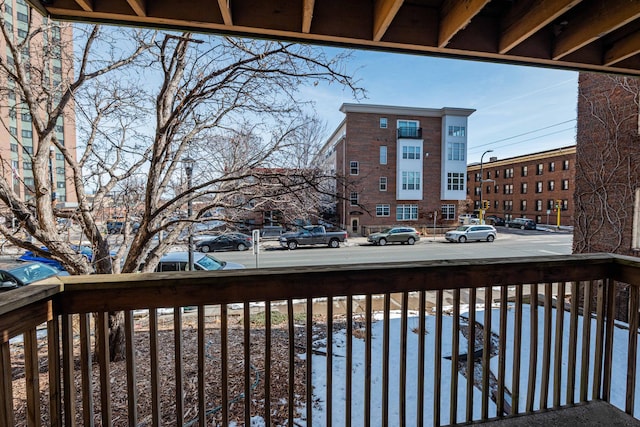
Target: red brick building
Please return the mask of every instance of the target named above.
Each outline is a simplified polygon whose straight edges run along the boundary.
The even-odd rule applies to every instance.
[[[639,118],[640,82],[638,78],[581,72],[579,79],[576,187],[575,191],[576,211],[573,248],[575,253],[606,252],[640,256],[640,157]]]
[[[467,170],[469,182],[467,187],[471,206],[467,206],[468,212],[480,210],[481,165],[482,167],[482,198],[489,203],[485,214],[503,217],[507,220],[520,217],[530,218],[541,224],[557,224],[557,206],[560,205],[560,225],[574,225],[574,207],[573,198],[576,163],[576,145],[561,148],[499,160],[493,156],[486,162],[469,165]]]
[[[338,224],[352,232],[368,233],[369,229],[398,224],[414,226],[433,226],[434,218],[438,224],[456,222],[458,201],[466,198],[467,119],[475,110],[471,109],[451,108],[436,109],[357,104],[343,104],[340,109],[345,115],[345,119],[330,137],[318,156],[318,164],[337,175],[335,192],[337,196],[336,213]]]

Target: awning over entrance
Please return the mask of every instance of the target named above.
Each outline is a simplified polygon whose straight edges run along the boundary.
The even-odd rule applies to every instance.
[[[27,0],[43,13],[60,20],[73,20],[135,25],[294,40],[346,46],[505,62],[640,75],[640,0],[330,0],[180,0]]]

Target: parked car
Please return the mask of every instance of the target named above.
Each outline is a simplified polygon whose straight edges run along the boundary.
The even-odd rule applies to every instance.
[[[341,242],[345,241],[347,237],[347,231],[333,231],[335,232],[326,231],[325,227],[320,225],[303,226],[297,232],[285,233],[280,236],[279,241],[281,246],[293,250],[302,245],[326,245],[332,248],[338,248]]]
[[[371,234],[367,237],[367,241],[376,245],[384,246],[388,243],[397,243],[413,245],[416,242],[420,240],[419,233],[414,228],[408,227],[394,227],[386,229],[381,232]]]
[[[107,234],[120,234],[124,232],[125,225],[125,221],[109,220],[106,225],[107,225]],[[134,221],[131,225],[131,230],[134,234],[139,230],[140,224]]]
[[[490,215],[485,218],[485,223],[490,225],[497,226],[504,226],[505,222],[504,218],[494,215]]]
[[[471,220],[472,219],[478,218],[479,217],[475,214],[471,214],[467,213],[468,214],[463,214],[459,215],[458,220],[460,224],[468,224]]]
[[[242,233],[237,233],[228,233],[216,236],[210,236],[197,242],[195,248],[199,251],[205,253],[215,251],[219,251],[234,250],[243,251],[253,246],[253,242],[252,237]]]
[[[464,225],[460,226],[454,230],[449,231],[445,234],[446,241],[464,243],[468,241],[482,241],[493,242],[497,236],[497,231],[493,226],[484,224],[486,225]]]
[[[54,268],[60,271],[64,271],[65,269],[59,261],[53,259],[48,256],[41,256],[36,254],[31,251],[25,251],[21,256],[17,258],[20,261],[31,262],[31,261],[40,263],[45,264]],[[75,252],[83,255],[90,261],[92,261],[93,255],[91,248],[87,246],[83,246],[71,245],[71,247]],[[48,248],[42,246],[41,248],[43,251],[48,252]],[[115,252],[112,252],[111,255],[115,257]]]
[[[20,287],[25,286],[40,280],[59,275],[68,275],[67,271],[61,271],[55,268],[45,264],[37,262],[4,261],[0,263],[0,292],[11,290]]]
[[[525,218],[516,218],[506,222],[506,227],[511,228],[519,228],[525,230],[525,229],[530,230],[536,230],[536,224],[534,220]]]
[[[194,265],[194,269],[207,271],[218,270],[245,269],[244,265],[236,263],[223,261],[213,257],[211,255],[198,252],[193,252]],[[184,251],[179,252],[170,252],[161,257],[160,261],[155,271],[157,272],[180,271],[188,271],[188,252]]]

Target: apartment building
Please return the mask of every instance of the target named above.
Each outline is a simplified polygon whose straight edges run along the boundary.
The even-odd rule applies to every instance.
[[[501,216],[507,220],[520,217],[534,219],[536,223],[556,225],[558,209],[560,209],[560,225],[574,225],[574,207],[573,198],[575,183],[576,145],[531,154],[498,160],[498,157],[490,157],[489,162],[470,164],[467,169],[468,184],[467,188],[470,202],[469,210],[477,211],[481,208],[480,197],[489,204],[485,214]]]
[[[0,10],[3,15],[5,29],[12,34],[15,41],[20,42],[33,33],[28,43],[24,44],[21,53],[22,57],[29,56],[32,67],[30,78],[42,85],[49,85],[48,90],[54,95],[60,92],[69,76],[73,76],[73,64],[64,58],[72,58],[72,27],[68,24],[60,25],[37,13],[32,13],[25,0],[5,0]],[[35,191],[31,155],[37,151],[38,143],[32,120],[19,91],[11,89],[16,85],[9,80],[1,83],[3,94],[3,101],[0,105],[0,118],[4,124],[0,128],[0,155],[2,159],[2,171],[7,182],[12,184],[14,193],[22,200],[27,200],[32,197]],[[51,152],[49,166],[55,201],[58,208],[77,208],[77,197],[73,188],[70,171],[66,166],[62,153],[56,150]],[[55,129],[57,139],[74,152],[76,147],[75,114],[72,104],[57,123]],[[10,67],[14,62],[13,55],[4,40],[0,40],[0,56]],[[34,28],[39,28],[44,22],[43,31],[35,34]],[[45,55],[36,55],[44,49],[49,52]]]
[[[345,118],[330,137],[318,156],[317,164],[336,175],[336,217],[339,225],[353,233],[367,233],[370,228],[395,225],[422,226],[433,226],[434,222],[449,224],[456,220],[458,201],[466,198],[467,119],[476,110],[444,107],[439,109],[359,104],[343,104],[339,110],[345,114]]]

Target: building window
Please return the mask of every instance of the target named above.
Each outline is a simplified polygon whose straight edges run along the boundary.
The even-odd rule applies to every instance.
[[[486,188],[486,194],[490,194],[491,192],[491,188],[492,188],[489,184]]]
[[[466,134],[466,128],[463,126],[449,126],[448,129],[448,135],[451,136],[460,137],[464,137]]]
[[[376,205],[376,216],[381,217],[389,217],[390,215],[390,205],[386,204],[378,204],[380,205]]]
[[[396,218],[398,220],[418,220],[418,204],[412,204],[410,205],[397,205]]]
[[[31,155],[33,154],[33,147],[31,146],[23,146],[23,151],[28,154]]]
[[[565,160],[563,161],[563,165],[562,169],[565,170],[569,170],[569,160]]]
[[[549,210],[554,210],[555,208],[555,201],[552,199],[548,199],[547,208]]]
[[[22,137],[25,138],[32,138],[33,136],[33,132],[29,130],[22,130],[21,133]]]
[[[18,21],[27,23],[28,21],[28,15],[24,13],[18,12],[17,13],[17,19]]]
[[[357,161],[351,161],[350,164],[350,175],[358,175],[359,173],[359,162]]]
[[[536,175],[542,175],[543,173],[544,165],[542,164],[538,164],[537,166]]]
[[[420,190],[420,182],[421,178],[420,176],[420,172],[412,172],[402,171],[402,190]]]
[[[32,170],[32,163],[28,161],[24,161],[23,164],[23,170]]]
[[[535,210],[538,211],[542,211],[543,205],[543,201],[541,200],[536,200],[536,206]]]
[[[513,202],[510,200],[505,200],[503,203],[504,210],[507,211],[511,211],[513,208]]]
[[[524,182],[522,183],[521,184],[521,194],[526,194],[528,189],[528,183]]]
[[[57,183],[57,187],[58,189],[62,189],[65,188],[65,182],[63,181],[58,181]]]
[[[521,200],[520,209],[522,211],[526,211],[527,209],[527,201],[525,200]]]
[[[569,190],[569,180],[562,180],[562,190]]]
[[[550,191],[554,191],[555,185],[555,181],[548,181],[548,190]]]
[[[56,173],[59,174],[64,174],[65,170],[64,171],[64,167],[57,167],[56,169]]]
[[[17,136],[18,132],[17,128],[12,126],[10,126],[9,129],[9,133],[14,136]]]
[[[555,162],[550,162],[549,165],[549,172],[554,172],[555,170]]]
[[[441,206],[441,211],[442,219],[445,220],[454,220],[455,218],[455,205],[453,204],[446,204]]]
[[[58,160],[64,160],[64,155],[61,153],[56,153],[55,157],[57,161]]]
[[[355,206],[357,206],[358,205],[359,197],[358,193],[356,192],[351,192],[350,195],[350,205]]]
[[[10,146],[10,151],[12,152],[16,152],[17,154],[18,150],[18,145],[13,143],[11,143]]]
[[[536,215],[536,223],[540,224],[541,222],[542,224],[542,218],[539,214],[537,217]]]
[[[510,169],[505,169],[505,178],[513,178],[514,174],[514,169],[512,168],[508,168]]]
[[[403,146],[402,149],[402,158],[405,159],[420,159],[420,154],[421,150],[420,146]]]
[[[31,115],[28,113],[22,113],[21,116],[21,120],[25,122],[31,122],[32,120]]]
[[[521,175],[522,177],[526,177],[528,174],[528,167],[526,166],[522,166]]]
[[[385,165],[387,164],[387,146],[380,146],[380,152],[379,150],[380,156],[380,164]]]
[[[380,177],[379,180],[379,190],[382,191],[387,191],[387,177]]]
[[[466,151],[464,143],[456,142],[449,142],[447,146],[448,150],[447,154],[448,160],[465,161],[465,151]]]
[[[499,208],[499,202],[500,201],[496,200],[494,202],[494,208],[497,209]]]
[[[475,182],[479,182],[481,180],[481,176],[480,173],[476,173],[475,176]]]
[[[464,173],[447,173],[447,189],[453,191],[464,191]]]
[[[513,194],[513,184],[505,184],[503,193],[506,194]]]
[[[381,117],[379,123],[380,128],[386,129],[388,126],[388,122],[387,118],[383,117]]]
[[[400,138],[404,137],[413,138],[419,137],[420,132],[418,122],[416,121],[398,120],[397,124],[398,128],[398,137]]]
[[[562,210],[568,210],[568,200],[564,199],[566,200],[562,200]]]
[[[480,195],[481,189],[481,187],[475,187],[475,195]]]
[[[499,193],[500,189],[500,186],[499,185],[495,185],[494,187],[494,191],[496,194]]]
[[[500,174],[500,172],[497,168],[495,171],[495,174],[494,174],[496,178],[499,178]],[[505,176],[506,178],[506,174],[505,172]],[[505,171],[506,173],[506,170]]]
[[[536,181],[536,193],[542,193],[543,191],[543,183],[542,181],[538,181],[537,183]]]

